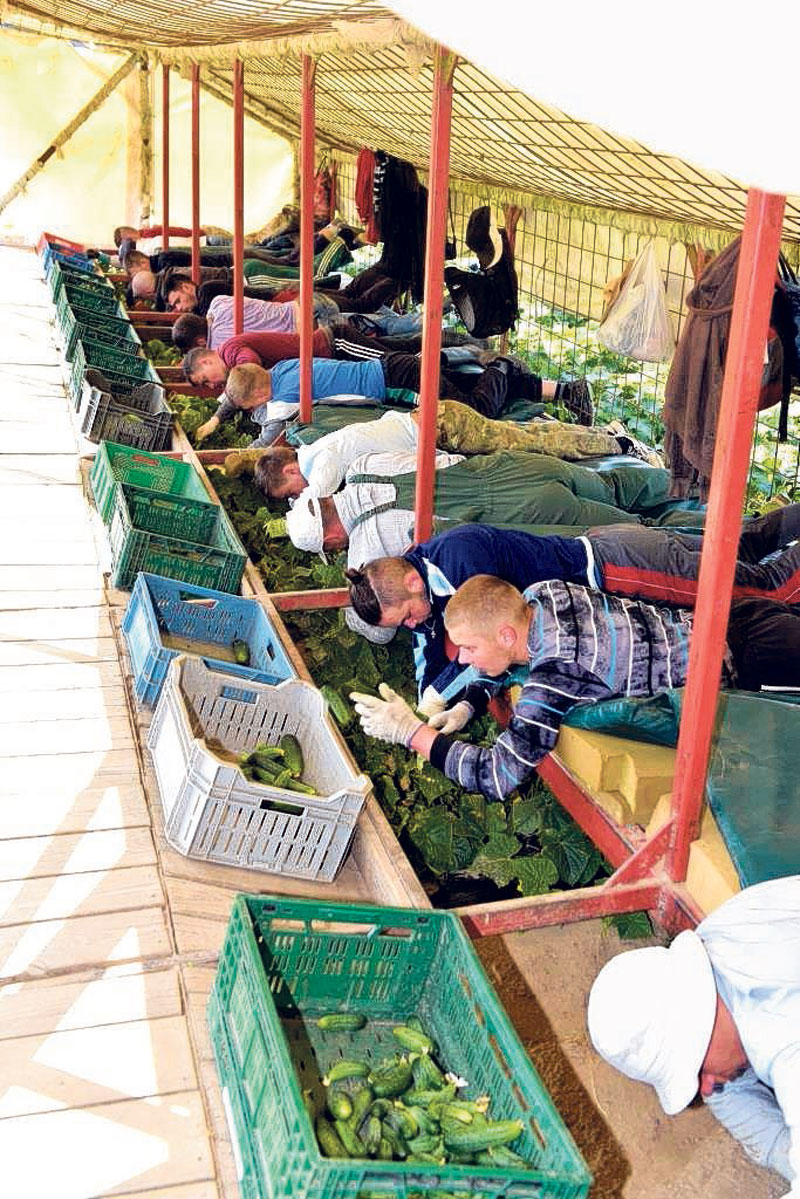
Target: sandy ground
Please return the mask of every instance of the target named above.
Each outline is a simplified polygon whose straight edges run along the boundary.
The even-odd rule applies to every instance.
[[[595,1178],[591,1199],[773,1199],[785,1194],[789,1186],[779,1176],[752,1165],[735,1142],[699,1101],[679,1117],[665,1117],[651,1088],[627,1080],[601,1060],[591,1047],[585,1025],[585,1006],[591,982],[604,963],[626,947],[612,930],[605,930],[600,920],[476,941],[478,953],[523,1042]]]

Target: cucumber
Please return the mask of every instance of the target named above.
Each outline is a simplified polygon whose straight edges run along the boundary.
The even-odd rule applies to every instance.
[[[352,722],[353,714],[350,707],[336,688],[326,684],[320,688],[321,693],[327,704],[329,709],[339,725],[345,728]]]
[[[284,762],[287,769],[289,769],[293,776],[297,778],[301,778],[304,770],[304,763],[302,749],[297,738],[289,734],[285,734],[280,740],[280,747],[284,752]]]
[[[250,666],[251,654],[249,645],[244,639],[235,639],[232,643],[232,650],[236,664],[246,666]]]
[[[411,1066],[409,1062],[401,1059],[397,1064],[385,1067],[370,1076],[370,1081],[376,1097],[393,1098],[401,1094],[409,1088],[413,1079]]]
[[[507,1120],[505,1121],[488,1121],[479,1127],[467,1126],[447,1129],[444,1133],[445,1146],[448,1150],[471,1153],[476,1153],[494,1146],[512,1143],[521,1135],[523,1127],[521,1120]]]
[[[392,1105],[388,1099],[382,1098],[374,1100],[371,1106],[371,1114],[376,1116],[380,1119],[383,1119],[391,1109]]]
[[[420,1134],[420,1128],[418,1122],[411,1111],[397,1104],[384,1118],[384,1126],[388,1125],[392,1129],[407,1142]]]
[[[391,1157],[401,1159],[407,1158],[407,1149],[404,1141],[393,1128],[392,1128],[383,1120],[381,1127],[381,1133],[382,1141],[388,1142],[391,1149]]]
[[[423,1153],[432,1154],[443,1147],[443,1143],[440,1137],[433,1134],[426,1133],[422,1133],[407,1141],[408,1149],[410,1154],[416,1156]]]
[[[277,781],[282,772],[276,773],[271,770],[266,770],[257,766],[251,766],[250,770],[254,779],[264,785],[273,786],[278,785]]]
[[[315,1129],[318,1142],[325,1156],[335,1158],[345,1158],[349,1155],[331,1123],[323,1116],[317,1116],[315,1123]]]
[[[353,1115],[353,1105],[349,1096],[342,1090],[330,1088],[327,1099],[327,1106],[334,1120],[347,1120]]]
[[[377,1151],[377,1156],[378,1160],[392,1160],[394,1155],[391,1143],[382,1135],[381,1135]]]
[[[350,1157],[362,1157],[366,1156],[365,1147],[358,1134],[350,1126],[346,1120],[337,1119],[334,1123],[334,1128],[337,1135],[345,1149]]]
[[[465,1125],[471,1125],[474,1121],[474,1114],[455,1103],[449,1103],[449,1104],[435,1105],[431,1114],[435,1114],[443,1125],[447,1120]]]
[[[378,1153],[382,1137],[382,1130],[381,1121],[375,1116],[369,1116],[364,1122],[359,1130],[359,1134],[364,1145],[365,1150],[369,1156],[373,1156]]]
[[[405,1025],[401,1025],[392,1028],[392,1034],[399,1043],[407,1050],[420,1054],[428,1054],[432,1051],[433,1045],[431,1038],[424,1033]]]
[[[477,1157],[477,1164],[522,1169],[532,1169],[531,1165],[523,1158],[505,1145],[497,1145],[479,1153]]]
[[[334,1083],[349,1078],[366,1078],[369,1074],[369,1068],[365,1063],[350,1060],[342,1059],[331,1066],[327,1074],[322,1080],[324,1086],[329,1087]]]
[[[444,1075],[428,1053],[416,1056],[412,1063],[412,1072],[415,1087],[421,1090],[441,1089],[447,1085]]]
[[[456,1089],[453,1084],[449,1084],[440,1090],[423,1090],[415,1087],[407,1092],[404,1096],[404,1102],[409,1106],[414,1105],[429,1109],[432,1105],[450,1102],[455,1099]]]
[[[316,788],[300,780],[291,777],[283,783],[286,789],[307,795],[318,795]]]
[[[358,1131],[359,1127],[371,1109],[373,1098],[373,1091],[367,1086],[362,1086],[355,1093],[351,1093],[350,1098],[352,1102],[352,1113],[349,1118],[352,1126]]]
[[[357,1013],[335,1012],[337,1013],[327,1013],[317,1019],[317,1026],[326,1031],[356,1031],[365,1027],[367,1020],[363,1014]]]

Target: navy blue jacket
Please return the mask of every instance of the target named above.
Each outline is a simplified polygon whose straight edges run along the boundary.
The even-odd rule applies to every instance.
[[[461,584],[477,574],[489,574],[503,579],[522,591],[532,584],[550,579],[587,584],[588,555],[584,544],[578,537],[540,536],[520,531],[479,524],[462,524],[420,544],[403,556],[420,574],[425,584],[431,612],[427,620],[413,631],[412,638],[416,675],[420,697],[429,684],[450,701],[477,678],[471,668],[464,679],[465,668],[446,657],[443,613],[449,598]],[[469,700],[478,711],[496,684],[483,679],[479,690],[470,689]]]

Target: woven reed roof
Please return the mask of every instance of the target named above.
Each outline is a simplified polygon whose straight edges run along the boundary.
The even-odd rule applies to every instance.
[[[37,0],[33,3],[11,1],[6,22],[29,31],[62,36],[76,32],[99,43],[126,49],[140,48],[183,71],[200,61],[204,83],[217,94],[230,95],[235,56],[244,57],[247,111],[285,133],[299,130],[299,56],[305,51],[317,58],[317,134],[320,142],[348,151],[366,145],[406,158],[424,170],[428,163],[432,70],[430,40],[373,0]],[[615,223],[634,225],[683,240],[723,241],[742,228],[747,191],[738,182],[671,157],[652,153],[645,146],[571,117],[505,84],[463,59],[455,74],[451,174],[488,200],[505,198],[568,211],[572,205]],[[800,242],[800,197],[788,197],[784,230],[786,239]]]

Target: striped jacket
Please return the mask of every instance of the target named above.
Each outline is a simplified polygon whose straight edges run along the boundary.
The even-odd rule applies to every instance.
[[[532,612],[527,648],[529,673],[509,724],[490,750],[438,736],[430,760],[469,792],[480,792],[491,798],[504,798],[529,777],[540,760],[554,747],[564,715],[578,703],[626,696],[645,696],[685,683],[692,615],[689,611],[611,596],[582,586],[561,581],[548,581],[530,586],[524,593]]]

